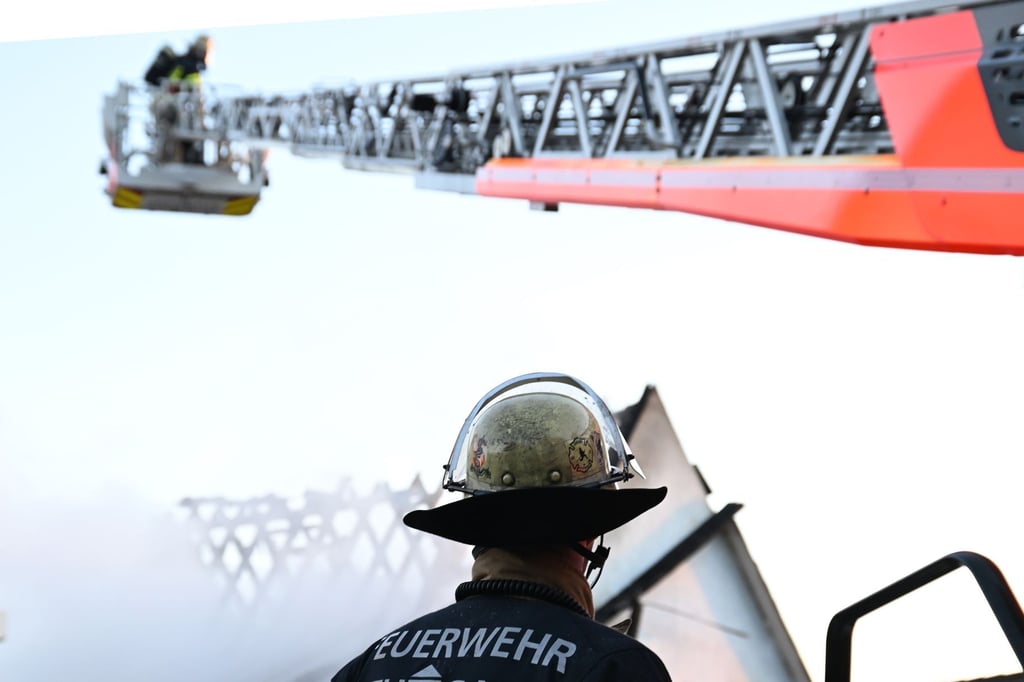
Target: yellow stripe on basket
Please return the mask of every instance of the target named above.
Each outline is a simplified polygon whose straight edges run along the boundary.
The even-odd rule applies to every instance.
[[[141,193],[123,187],[119,187],[116,191],[114,196],[112,202],[115,207],[136,209],[141,207],[143,199]]]
[[[258,196],[248,196],[244,197],[240,197],[228,200],[225,204],[222,213],[229,215],[246,215],[251,212],[258,200]]]

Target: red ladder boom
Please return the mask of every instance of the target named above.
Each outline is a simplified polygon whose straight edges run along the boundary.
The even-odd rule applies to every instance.
[[[962,252],[1024,254],[1024,33],[1024,4],[1015,3],[870,26],[873,75],[895,153],[868,155],[733,157],[700,161],[530,158],[492,160],[476,173],[476,191],[484,195],[521,198],[547,204],[565,201],[683,211],[861,244]]]

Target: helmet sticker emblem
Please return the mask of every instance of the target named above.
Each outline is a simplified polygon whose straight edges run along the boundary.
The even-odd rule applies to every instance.
[[[577,437],[569,444],[568,451],[569,464],[576,473],[585,473],[591,470],[594,463],[594,450],[593,445],[590,440],[583,437]]]
[[[490,469],[485,467],[487,458],[484,449],[487,444],[486,439],[482,436],[477,439],[470,464],[470,467],[473,473],[482,478],[490,478]]]

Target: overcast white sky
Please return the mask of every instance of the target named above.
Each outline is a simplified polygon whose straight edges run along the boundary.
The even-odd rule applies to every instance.
[[[407,483],[419,471],[434,483],[465,415],[483,392],[514,374],[542,370],[571,372],[591,384],[616,409],[637,401],[647,383],[657,384],[687,452],[714,487],[713,503],[743,502],[738,522],[813,677],[821,679],[825,628],[833,612],[947,552],[967,548],[987,554],[1024,590],[1024,551],[1018,538],[1024,399],[1024,263],[1015,258],[901,251],[847,245],[685,215],[623,209],[565,206],[557,215],[532,212],[519,202],[415,191],[409,178],[348,172],[332,161],[270,155],[271,185],[253,215],[243,219],[116,211],[102,193],[99,100],[122,79],[136,80],[162,42],[181,47],[201,28],[214,34],[217,54],[208,79],[255,91],[298,91],[318,83],[408,74],[647,42],[855,7],[853,3],[721,1],[696,9],[664,0],[616,0],[548,6],[511,0],[498,10],[240,28],[218,27],[330,16],[318,3],[288,3],[289,15],[261,16],[239,2],[228,16],[176,10],[179,32],[150,33],[165,13],[131,26],[49,2],[20,6],[0,36],[0,58],[5,71],[0,206],[0,609],[8,612],[10,640],[0,645],[0,666],[43,680],[18,629],[67,577],[128,574],[138,557],[76,565],[97,536],[143,542],[144,533],[125,518],[170,509],[184,495],[224,494],[238,497],[331,488],[340,476]],[[952,679],[1012,671],[1012,659],[988,637],[965,644],[963,625],[936,598],[867,637],[856,654],[861,679]],[[896,658],[892,632],[904,630],[910,651]],[[33,41],[36,37],[111,33],[118,36]],[[41,567],[67,570],[48,582]]]

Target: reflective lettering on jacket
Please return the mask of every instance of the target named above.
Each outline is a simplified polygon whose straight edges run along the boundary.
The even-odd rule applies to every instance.
[[[413,673],[412,677],[400,677],[394,681],[390,677],[386,677],[379,680],[375,680],[372,682],[446,682],[441,678],[441,674],[437,672],[437,669],[432,666],[428,666],[417,673]],[[472,680],[453,680],[450,682],[472,682]],[[484,680],[476,680],[476,682],[487,682]]]
[[[562,638],[553,638],[550,633],[537,633],[534,629],[511,626],[496,626],[492,627],[401,630],[392,632],[381,640],[374,650],[373,660],[396,659],[407,657],[423,659],[479,658],[486,657],[510,659],[547,667],[554,666],[561,673],[565,673],[567,661],[577,652],[577,644]]]
[[[400,678],[393,680],[390,678],[383,678],[371,682],[448,682],[443,679],[441,674],[433,666],[429,666],[406,678]],[[454,679],[449,682],[472,682],[472,680],[460,679]],[[487,682],[479,679],[475,682]]]

